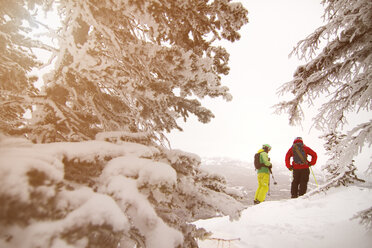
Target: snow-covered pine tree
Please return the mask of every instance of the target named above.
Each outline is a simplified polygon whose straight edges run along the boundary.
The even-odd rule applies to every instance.
[[[180,127],[176,121],[180,118],[186,119],[193,113],[202,122],[208,122],[213,116],[210,110],[203,107],[198,99],[207,96],[231,99],[228,89],[222,85],[220,76],[228,73],[228,52],[223,48],[212,45],[215,39],[225,39],[233,41],[239,38],[238,30],[247,22],[247,12],[240,3],[232,3],[228,0],[203,1],[145,0],[138,1],[126,0],[104,1],[84,0],[74,1],[17,0],[0,2],[1,60],[1,89],[0,104],[2,109],[1,132],[10,135],[23,134],[32,141],[45,144],[33,144],[24,140],[0,136],[0,180],[2,184],[0,191],[0,247],[7,247],[188,247],[197,247],[196,238],[205,236],[206,232],[190,224],[195,220],[221,215],[236,218],[243,206],[238,200],[240,196],[227,188],[224,178],[204,172],[199,168],[200,160],[197,156],[164,148],[155,141],[167,131]],[[44,87],[40,92],[32,83],[37,79],[28,77],[28,73],[41,63],[36,61],[35,48],[51,51],[55,69],[43,76]],[[53,8],[60,15],[62,26],[56,29],[37,20],[37,13],[41,11],[51,12]],[[58,41],[58,46],[51,47],[32,37],[35,26],[42,26],[52,38]],[[31,120],[24,115],[28,110],[31,115]],[[98,132],[121,130],[110,134]],[[82,142],[47,142],[89,140]]]
[[[339,132],[343,132],[347,120],[346,117],[348,113],[369,111],[372,106],[372,45],[371,41],[372,33],[372,2],[367,0],[339,0],[335,1],[323,0],[322,4],[326,7],[324,16],[325,24],[319,28],[305,39],[299,42],[292,53],[298,55],[300,59],[308,60],[307,64],[298,67],[294,74],[293,80],[283,85],[279,90],[279,94],[292,93],[294,96],[292,100],[279,103],[276,107],[278,113],[287,112],[289,116],[289,120],[292,125],[300,123],[304,116],[301,106],[305,100],[311,107],[315,99],[326,93],[328,98],[322,105],[314,120],[314,126],[328,134]],[[365,144],[372,145],[372,120],[360,124],[348,132],[342,142],[333,143],[332,151],[341,152],[330,162],[341,169],[347,167]],[[371,162],[368,168],[372,168]],[[332,171],[338,171],[335,167]],[[320,47],[324,47],[320,52]]]
[[[321,168],[330,174],[330,175],[334,175],[339,168],[336,163],[341,155],[342,154],[342,150],[334,150],[334,148],[339,146],[340,142],[344,139],[345,139],[346,135],[338,132],[334,132],[336,133],[329,133],[322,136],[322,137],[325,141],[324,147],[326,151],[326,155],[330,156],[328,161],[327,161],[326,165]]]
[[[50,26],[50,36],[59,41],[51,55],[55,63],[55,69],[43,77],[44,89],[40,92],[15,92],[7,88],[6,95],[16,95],[11,101],[7,101],[8,106],[32,106],[32,120],[16,129],[6,121],[1,131],[8,133],[15,129],[26,134],[33,140],[43,142],[92,139],[97,132],[110,130],[151,131],[160,135],[173,129],[182,129],[176,121],[181,118],[185,120],[192,114],[205,124],[214,117],[210,110],[202,106],[199,99],[205,97],[222,97],[227,100],[231,99],[228,88],[221,85],[221,75],[226,75],[229,71],[228,63],[229,55],[224,48],[213,44],[215,40],[226,39],[232,42],[240,38],[238,31],[247,21],[247,12],[240,3],[231,3],[230,0],[198,1],[185,0],[139,1],[126,0],[114,1],[74,0],[60,1],[30,1],[25,0],[1,4],[15,11],[16,17],[3,11],[3,25],[16,21],[21,22],[23,17],[36,18],[28,12],[34,8],[38,11],[55,9],[60,17],[62,25],[54,30]],[[30,47],[20,44],[18,49],[22,51]],[[16,8],[21,8],[27,15],[17,12]],[[31,66],[23,69],[24,77]],[[7,36],[10,43],[13,36]],[[34,3],[42,5],[36,8]],[[42,25],[34,20],[35,25]],[[30,51],[24,51],[29,56]]]
[[[198,247],[196,239],[206,237],[209,233],[203,229],[198,229],[192,222],[201,219],[228,215],[233,219],[237,219],[244,206],[240,201],[242,196],[239,192],[226,187],[226,180],[220,176],[210,174],[200,168],[200,157],[177,150],[169,150],[153,142],[150,133],[109,132],[97,134],[97,140],[81,142],[60,142],[44,144],[33,144],[27,140],[0,136],[0,180],[2,184],[0,191],[0,247],[99,247],[128,248],[141,247],[162,248],[185,247]]]
[[[325,149],[332,154],[325,167],[326,171],[332,173],[327,184],[323,185],[322,189],[354,182],[359,180],[355,175],[355,167],[353,158],[359,153],[365,144],[372,145],[372,120],[357,125],[345,135],[341,134],[343,130],[347,114],[351,112],[359,113],[365,111],[370,111],[372,104],[372,2],[368,0],[323,0],[322,3],[325,7],[325,24],[319,28],[305,39],[299,42],[291,54],[296,54],[302,59],[308,59],[307,64],[298,67],[294,74],[293,80],[285,84],[280,88],[279,93],[283,94],[289,92],[294,95],[292,100],[279,103],[276,107],[278,113],[288,112],[290,124],[299,124],[304,116],[301,105],[306,99],[311,107],[315,99],[327,92],[329,101],[323,103],[314,121],[314,127],[324,131],[326,140]],[[357,214],[355,218],[360,218],[363,223],[370,226],[371,220],[371,208]],[[372,162],[370,162],[367,172],[372,173]],[[319,46],[324,46],[323,50],[319,53]]]
[[[23,116],[26,112],[31,109],[31,105],[29,101],[24,101],[25,96],[26,98],[37,96],[37,90],[33,84],[37,78],[29,77],[28,74],[32,69],[40,64],[30,50],[32,47],[38,47],[38,43],[28,38],[25,34],[32,29],[24,25],[24,20],[30,27],[35,27],[36,24],[28,9],[24,5],[22,1],[1,1],[0,4],[0,131],[12,134],[20,134],[24,123]]]
[[[344,140],[348,137],[347,136],[338,132],[323,135],[322,137],[326,142],[324,146],[326,151],[326,155],[328,155],[329,159],[326,164],[322,165],[322,170],[325,171],[326,181],[327,183],[320,188],[320,190],[326,190],[331,187],[342,185],[347,185],[352,184],[356,182],[364,182],[364,180],[360,179],[355,173],[357,169],[354,163],[356,161],[352,160],[347,166],[342,167],[338,166],[338,161],[343,157],[346,152],[346,148],[344,144]]]
[[[359,219],[361,224],[365,225],[368,229],[372,230],[372,207],[369,208],[365,210],[361,211],[354,216],[353,219]]]

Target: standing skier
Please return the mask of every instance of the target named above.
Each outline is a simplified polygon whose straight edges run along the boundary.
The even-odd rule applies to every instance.
[[[309,167],[315,165],[317,159],[317,155],[312,149],[307,146],[303,144],[303,141],[301,137],[297,137],[294,141],[292,146],[286,154],[285,160],[286,166],[289,170],[293,171],[293,179],[291,185],[291,197],[296,198],[305,194],[307,190],[307,186],[309,179],[310,172]],[[306,156],[311,155],[311,160],[309,163]],[[292,165],[290,160],[291,156],[293,158]]]
[[[270,171],[272,167],[272,165],[268,156],[268,152],[271,150],[271,146],[267,144],[264,144],[262,148],[258,152],[259,156],[258,158],[259,168],[256,167],[257,169],[258,187],[256,191],[254,200],[254,204],[258,204],[264,201],[269,188]],[[255,164],[256,166],[256,161]]]

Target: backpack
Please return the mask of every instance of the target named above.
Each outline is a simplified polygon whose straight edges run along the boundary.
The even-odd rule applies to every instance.
[[[264,165],[261,163],[260,162],[260,153],[256,153],[254,157],[254,161],[255,169],[258,170]]]
[[[303,144],[301,143],[296,143],[292,145],[293,155],[293,159],[296,164],[303,164],[307,163],[307,159],[306,161],[307,156],[303,148]]]

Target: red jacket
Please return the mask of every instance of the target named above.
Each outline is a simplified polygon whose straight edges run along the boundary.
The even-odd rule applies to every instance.
[[[306,153],[306,158],[307,160],[307,155],[310,155],[311,157],[311,161],[306,164],[297,164],[293,161],[292,160],[292,165],[291,164],[290,158],[293,157],[293,152],[292,147],[290,148],[286,154],[285,160],[286,166],[289,170],[292,166],[294,168],[292,169],[304,169],[309,168],[309,165],[315,165],[315,164],[317,160],[317,154],[310,148],[305,145],[303,145],[304,152]],[[303,143],[303,141],[301,140],[296,140],[293,142],[294,144],[299,142]]]

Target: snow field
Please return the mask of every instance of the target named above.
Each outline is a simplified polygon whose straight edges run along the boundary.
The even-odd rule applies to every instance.
[[[352,187],[331,189],[326,195],[322,193],[309,198],[302,198],[278,201],[265,202],[248,208],[243,212],[239,221],[229,222],[228,217],[217,218],[209,220],[203,220],[196,223],[198,227],[203,227],[214,233],[212,237],[226,240],[239,238],[241,240],[219,242],[215,240],[198,241],[201,248],[222,247],[253,248],[276,247],[280,248],[299,247],[307,248],[319,247],[317,248],[347,247],[370,248],[372,245],[372,230],[366,230],[365,226],[360,225],[357,219],[350,220],[356,213],[370,207],[372,202],[372,190],[354,186]]]

